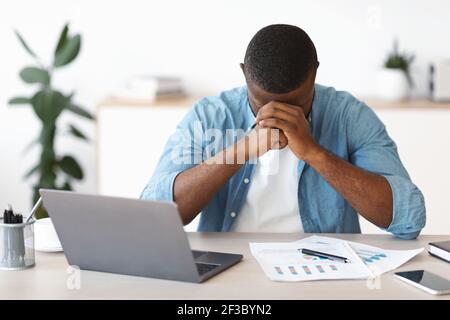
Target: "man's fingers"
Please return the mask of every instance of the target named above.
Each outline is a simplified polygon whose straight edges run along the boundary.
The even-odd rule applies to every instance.
[[[283,131],[279,130],[278,129],[279,133],[279,138],[277,142],[277,145],[272,148],[277,149],[281,149],[285,148],[288,144],[288,140],[286,136],[284,135]],[[277,129],[273,129],[271,130],[275,130]]]
[[[301,107],[284,103],[275,101],[272,101],[262,107],[261,108],[258,113],[258,115],[263,112],[265,111],[276,110],[281,110],[286,112],[294,116],[298,116],[305,113]]]
[[[290,132],[292,128],[292,124],[284,120],[276,118],[269,118],[260,121],[259,124],[262,127],[277,128],[285,132],[286,133]]]
[[[256,118],[256,123],[260,123],[258,122],[265,119],[273,118],[276,118],[287,121],[295,121],[296,117],[296,116],[281,109],[273,108],[268,108],[259,112]]]

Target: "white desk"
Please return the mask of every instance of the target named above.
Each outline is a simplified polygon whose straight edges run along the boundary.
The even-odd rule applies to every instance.
[[[284,283],[268,281],[249,251],[248,241],[293,241],[309,235],[289,234],[199,233],[189,233],[189,239],[194,249],[241,253],[245,255],[242,262],[202,284],[196,284],[119,275],[88,271],[81,271],[81,286],[79,290],[69,290],[66,283],[70,276],[67,272],[68,265],[63,253],[36,253],[36,267],[22,271],[0,271],[0,299],[176,299],[450,299],[450,295],[440,297],[427,294],[394,278],[392,271],[371,282],[363,280]],[[450,240],[450,236],[421,236],[415,241],[399,240],[387,235],[327,235],[362,242],[388,249],[410,249],[428,246],[428,242]],[[450,279],[450,264],[429,256],[427,252],[423,252],[398,270],[425,269]]]

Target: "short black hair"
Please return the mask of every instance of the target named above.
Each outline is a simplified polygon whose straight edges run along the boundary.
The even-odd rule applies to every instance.
[[[246,76],[250,78],[254,83],[266,91],[276,94],[287,93],[299,87],[317,65],[317,55],[315,47],[312,41],[306,32],[297,26],[282,24],[273,24],[265,27],[257,32],[251,40],[247,48],[244,60],[244,69]]]

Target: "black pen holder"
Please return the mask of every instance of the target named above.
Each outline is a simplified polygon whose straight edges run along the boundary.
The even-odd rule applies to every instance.
[[[34,224],[35,220],[23,223],[18,223],[14,224],[10,223],[4,223],[3,218],[0,218],[0,270],[20,270],[29,268],[35,265],[34,233]]]

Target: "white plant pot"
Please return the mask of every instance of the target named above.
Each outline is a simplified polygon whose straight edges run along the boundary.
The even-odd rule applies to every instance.
[[[410,94],[410,89],[409,84],[407,78],[405,74],[402,70],[397,69],[393,69],[383,68],[378,71],[377,84],[378,82],[378,98],[385,100],[404,100],[408,98]]]

